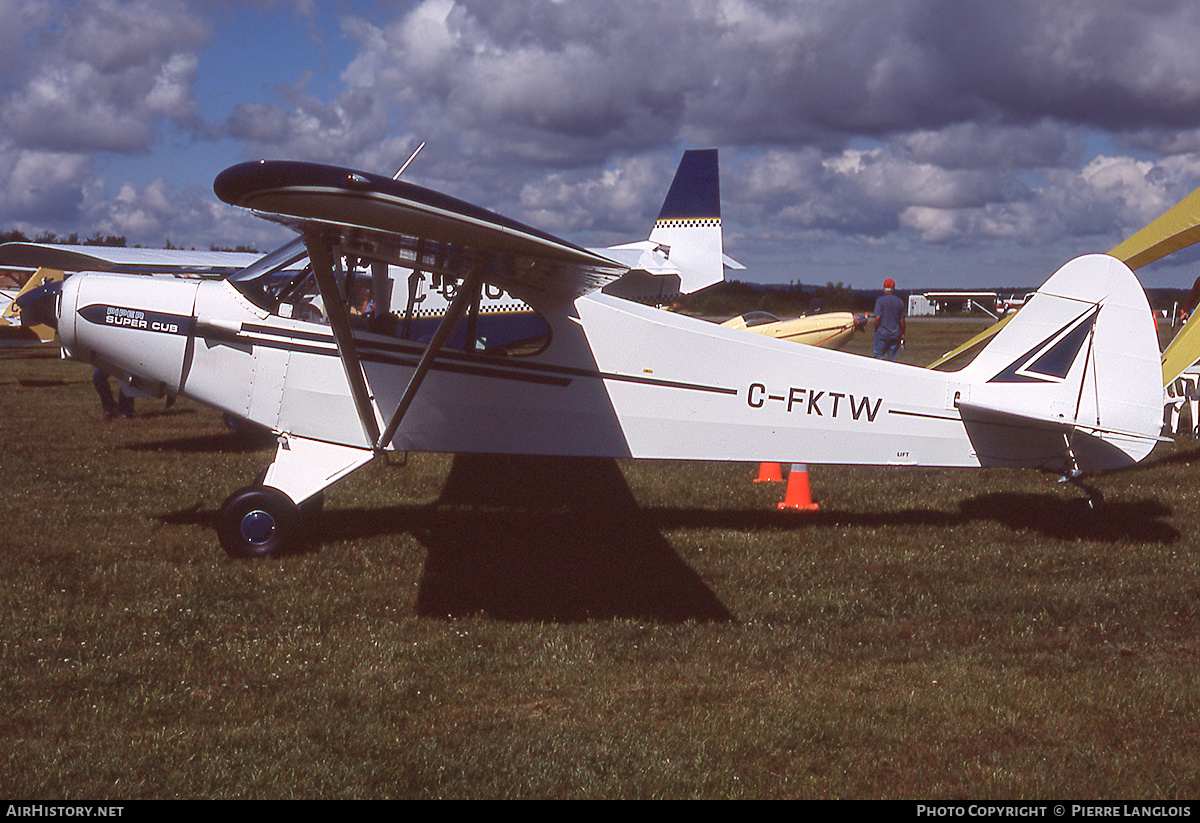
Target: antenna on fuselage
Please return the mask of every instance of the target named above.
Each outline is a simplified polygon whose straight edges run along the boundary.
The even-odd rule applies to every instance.
[[[410,156],[407,161],[403,164],[394,176],[392,180],[398,180],[403,173],[424,147],[426,143],[423,140]]]

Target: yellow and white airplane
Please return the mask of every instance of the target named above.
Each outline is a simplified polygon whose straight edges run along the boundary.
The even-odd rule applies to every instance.
[[[55,337],[55,330],[52,324],[41,322],[22,323],[21,304],[24,298],[45,285],[62,280],[64,275],[63,271],[40,266],[26,281],[20,290],[16,291],[0,313],[0,340],[31,342],[52,342]]]
[[[1129,466],[1145,458],[1158,440],[1162,411],[1158,345],[1145,293],[1127,265],[1110,255],[1087,255],[1064,265],[962,371],[948,373],[777,340],[646,306],[606,292],[628,275],[677,277],[684,291],[721,278],[724,266],[715,150],[687,153],[649,239],[609,249],[587,249],[440,193],[385,176],[311,163],[267,161],[237,165],[219,174],[213,188],[220,199],[292,228],[298,238],[243,271],[223,280],[189,280],[81,272],[66,280],[56,304],[59,335],[66,354],[123,377],[145,392],[182,394],[274,431],[280,445],[261,480],[232,493],[217,515],[217,537],[230,555],[255,558],[287,551],[301,540],[309,505],[326,488],[376,457],[393,450],[824,464],[1022,467],[1060,472],[1066,477]],[[408,300],[391,298],[392,267],[454,283],[452,300],[427,340],[417,339]],[[480,341],[477,306],[486,285],[503,290],[532,308],[540,323],[502,342]]]
[[[846,312],[832,312],[782,319],[768,312],[756,311],[743,314],[721,323],[724,327],[749,331],[771,338],[804,344],[839,349],[847,344],[856,330],[864,330],[869,319],[865,314]]]

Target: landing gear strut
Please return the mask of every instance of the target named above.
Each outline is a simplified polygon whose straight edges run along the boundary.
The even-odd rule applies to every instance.
[[[368,462],[375,456],[373,450],[316,441],[291,435],[279,435],[279,445],[273,463],[259,473],[251,485],[234,493],[225,501],[216,518],[216,529],[221,545],[228,554],[237,558],[268,558],[292,552],[304,542],[311,532],[307,525],[319,516],[323,506],[324,488]]]

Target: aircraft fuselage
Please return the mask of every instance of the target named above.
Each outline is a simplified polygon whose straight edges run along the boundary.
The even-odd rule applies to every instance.
[[[548,344],[528,356],[491,354],[485,351],[443,348],[388,448],[401,450],[813,463],[940,466],[1029,465],[1053,468],[1053,458],[1038,451],[999,458],[979,451],[958,404],[985,402],[1012,387],[982,384],[967,372],[944,373],[779,341],[595,293],[570,301],[549,302],[537,307],[551,330]],[[278,316],[256,307],[225,281],[188,282],[92,274],[71,277],[63,292],[60,331],[65,347],[76,357],[134,377],[143,388],[182,394],[282,434],[358,449],[373,448],[359,417],[333,334],[326,325]],[[425,347],[421,342],[363,330],[353,334],[380,429],[398,403]],[[1061,453],[1061,436],[1051,433],[1049,451]],[[1113,465],[1131,463],[1129,455],[1112,455]],[[1023,395],[1044,389],[1024,386]]]

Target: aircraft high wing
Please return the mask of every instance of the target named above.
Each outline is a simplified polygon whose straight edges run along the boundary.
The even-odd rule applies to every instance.
[[[163,275],[200,278],[221,278],[241,270],[258,260],[263,255],[252,252],[211,251],[135,248],[108,246],[74,245],[28,242],[11,242],[3,245],[3,263],[6,267],[33,269],[41,267],[68,273],[86,271]]]
[[[297,240],[228,279],[189,281],[90,273],[68,278],[58,305],[59,334],[68,355],[124,376],[144,391],[183,394],[276,431],[280,445],[262,480],[231,495],[216,518],[220,542],[234,556],[266,556],[287,550],[299,540],[301,521],[324,489],[383,452],[398,450],[832,464],[1030,467],[1069,476],[1132,465],[1152,451],[1162,420],[1157,343],[1145,294],[1127,266],[1109,255],[1084,256],[1058,271],[967,368],[949,374],[754,335],[627,300],[613,293],[627,276],[673,276],[686,288],[708,281],[724,268],[718,199],[688,191],[716,183],[716,152],[685,154],[680,198],[694,214],[675,222],[667,206],[647,240],[612,249],[587,249],[429,189],[363,172],[305,163],[266,161],[235,166],[218,175],[213,188],[220,199],[295,229]],[[508,333],[480,334],[477,305],[486,287],[502,289],[528,306],[538,322]],[[416,333],[403,284],[420,276],[452,284],[449,308],[429,335]]]

